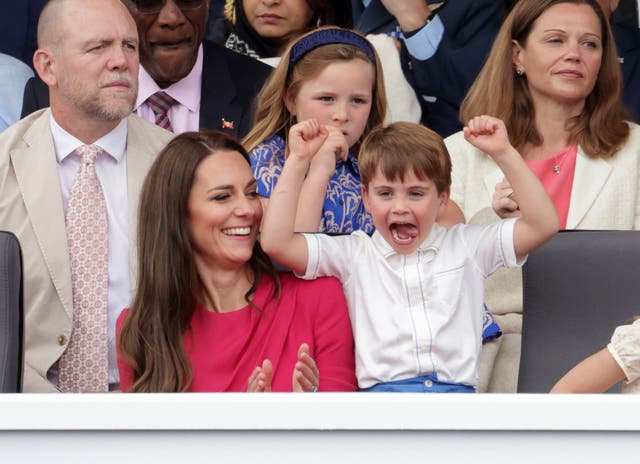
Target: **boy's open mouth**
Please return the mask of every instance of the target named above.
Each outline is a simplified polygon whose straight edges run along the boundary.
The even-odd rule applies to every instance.
[[[412,224],[408,223],[391,223],[390,228],[391,234],[395,242],[399,244],[407,244],[411,242],[418,234],[418,230],[416,226]]]

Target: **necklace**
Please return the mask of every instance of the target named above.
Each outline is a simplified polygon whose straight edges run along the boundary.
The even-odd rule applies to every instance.
[[[571,148],[567,148],[562,152],[554,157],[555,162],[553,166],[553,172],[556,174],[560,174],[561,172],[562,165],[571,150]]]

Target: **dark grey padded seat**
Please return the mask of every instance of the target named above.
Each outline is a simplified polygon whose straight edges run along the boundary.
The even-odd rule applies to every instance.
[[[21,392],[22,364],[23,314],[22,287],[22,268],[20,248],[17,238],[9,232],[0,231],[0,392],[11,393]]]
[[[582,359],[606,346],[615,328],[628,322],[633,315],[640,314],[640,231],[598,231],[574,230],[560,232],[546,244],[533,252],[523,268],[523,318],[521,359],[519,371],[518,392],[539,393],[548,392],[557,380]],[[611,391],[620,391],[618,386]]]

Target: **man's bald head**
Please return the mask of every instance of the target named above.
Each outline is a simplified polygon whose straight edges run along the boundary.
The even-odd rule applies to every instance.
[[[137,92],[138,58],[138,36],[135,23],[126,7],[118,0],[52,0],[47,4],[40,19],[38,31],[39,46],[34,55],[34,66],[39,76],[49,87],[51,110],[57,122],[70,133],[89,124],[109,130],[122,119],[131,113]]]
[[[80,7],[88,7],[89,0],[49,0],[41,12],[38,23],[37,32],[37,40],[38,48],[51,48],[58,47],[65,38],[65,32],[76,25],[69,23],[72,16],[70,12],[77,10]],[[124,6],[120,0],[92,0],[95,2],[111,2],[113,7],[120,9],[129,16],[128,9]]]
[[[37,38],[38,48],[49,48],[57,44],[62,40],[64,28],[62,25],[66,0],[49,0],[41,12],[38,23],[37,32]]]

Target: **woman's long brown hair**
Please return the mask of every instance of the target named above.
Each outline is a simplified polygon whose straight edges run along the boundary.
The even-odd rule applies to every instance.
[[[159,155],[150,170],[143,185],[139,209],[138,240],[138,284],[133,303],[123,321],[119,335],[118,347],[122,358],[133,370],[133,380],[129,392],[178,392],[187,390],[192,380],[192,367],[183,345],[183,337],[189,327],[197,302],[202,293],[202,286],[196,269],[189,225],[188,200],[198,166],[204,159],[220,150],[238,151],[249,163],[247,153],[239,142],[228,135],[216,131],[185,132],[172,140]],[[251,306],[251,299],[262,276],[268,275],[275,284],[275,297],[279,295],[280,286],[277,272],[257,241],[248,265],[253,277],[253,285],[244,297]]]
[[[534,145],[542,145],[542,137],[535,125],[535,110],[525,75],[517,76],[513,62],[513,40],[525,47],[532,28],[539,16],[552,6],[566,3],[590,6],[600,21],[602,36],[602,58],[600,68],[594,88],[587,97],[582,112],[566,123],[573,143],[579,143],[587,155],[593,158],[610,158],[628,139],[630,129],[625,120],[628,115],[621,98],[622,78],[614,41],[608,22],[596,0],[519,0],[503,23],[484,66],[462,103],[460,114],[463,124],[478,115],[487,114],[504,120],[512,145],[517,148],[528,142]]]

